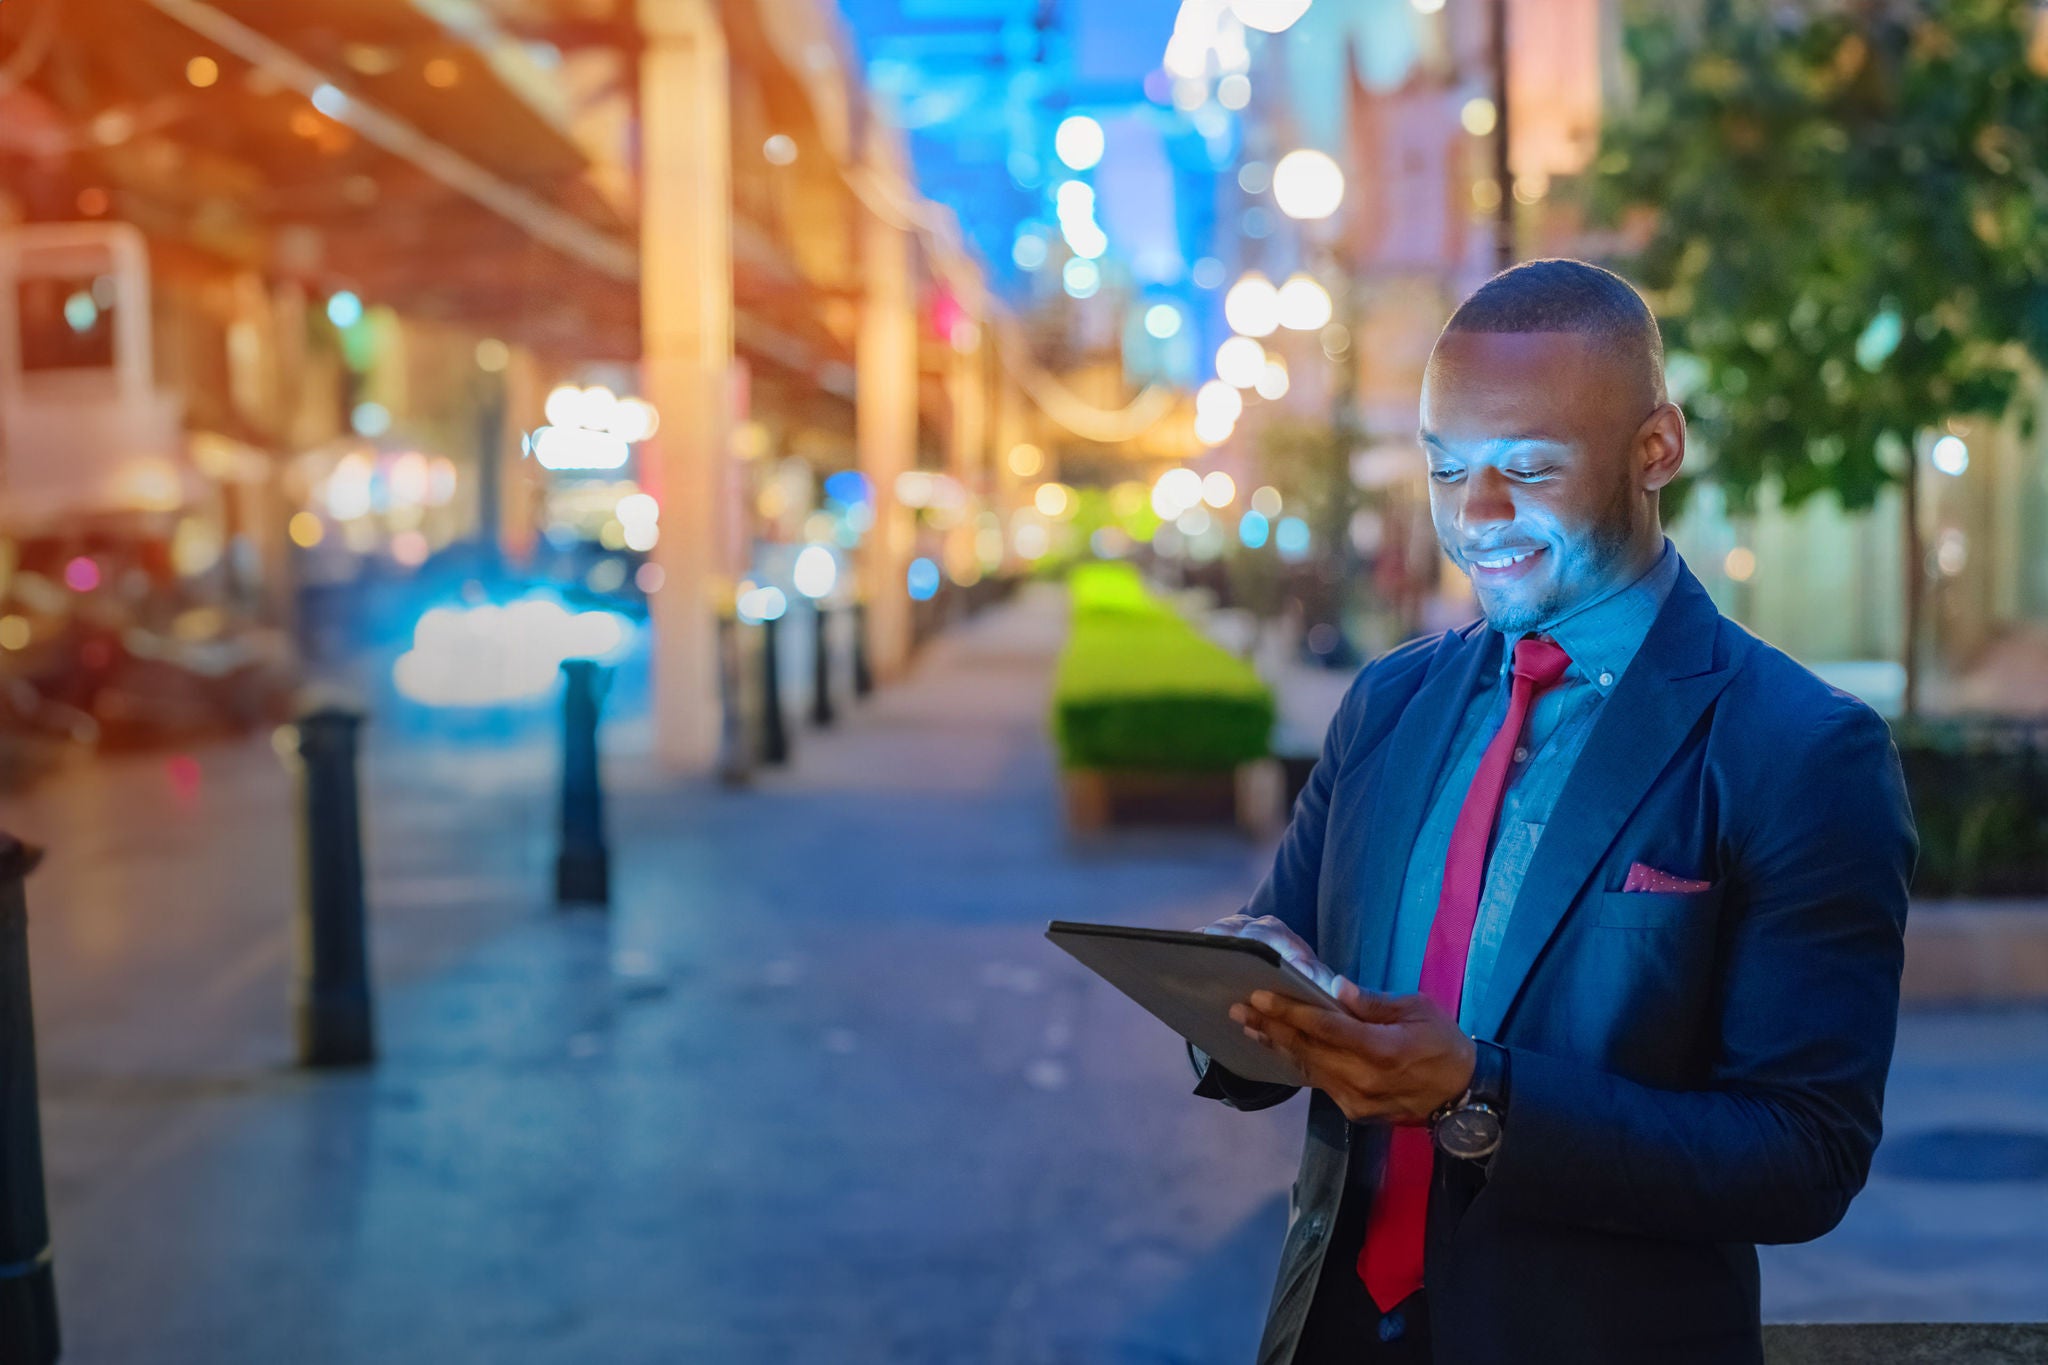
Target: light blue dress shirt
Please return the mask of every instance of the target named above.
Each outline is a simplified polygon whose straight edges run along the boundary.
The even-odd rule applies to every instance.
[[[1459,1023],[1466,1029],[1485,993],[1512,908],[1554,806],[1607,699],[1638,651],[1678,576],[1683,561],[1667,537],[1660,558],[1638,578],[1580,606],[1533,632],[1551,636],[1573,661],[1561,682],[1533,702],[1522,743],[1514,752],[1475,921],[1460,1002]],[[1471,696],[1431,795],[1430,805],[1405,872],[1384,981],[1394,994],[1417,991],[1430,928],[1436,914],[1451,836],[1462,804],[1488,745],[1506,717],[1517,633],[1504,636],[1501,670],[1492,684]],[[1359,964],[1363,981],[1373,980],[1372,964]]]

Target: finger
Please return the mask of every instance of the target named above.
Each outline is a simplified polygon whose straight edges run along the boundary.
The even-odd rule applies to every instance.
[[[1346,1012],[1360,1020],[1373,1023],[1390,1023],[1403,1021],[1410,1017],[1410,1010],[1403,1002],[1405,998],[1386,993],[1366,990],[1353,984],[1350,999],[1339,998]]]

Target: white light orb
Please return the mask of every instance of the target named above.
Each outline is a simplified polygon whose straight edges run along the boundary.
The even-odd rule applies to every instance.
[[[1042,268],[1047,261],[1048,250],[1045,238],[1036,231],[1020,231],[1013,246],[1013,260],[1020,269],[1029,272]]]
[[[1244,26],[1269,33],[1282,33],[1299,20],[1310,7],[1312,0],[1229,0],[1228,9]]]
[[[1336,162],[1324,153],[1310,149],[1300,149],[1286,154],[1274,168],[1272,186],[1275,198],[1282,212],[1296,220],[1318,220],[1330,217],[1342,203],[1346,181]]]
[[[555,387],[548,395],[543,405],[548,424],[559,427],[569,427],[578,425],[582,409],[582,389],[572,383]]]
[[[1232,477],[1223,470],[1209,472],[1203,479],[1202,501],[1210,507],[1220,510],[1229,506],[1235,498],[1236,486]]]
[[[1055,134],[1055,152],[1063,164],[1076,171],[1085,171],[1100,163],[1105,149],[1105,135],[1101,124],[1087,115],[1071,115],[1060,123]]]
[[[813,543],[798,553],[792,569],[793,585],[806,597],[815,601],[827,597],[835,587],[837,575],[837,562],[829,547]]]
[[[1268,278],[1258,271],[1252,271],[1245,274],[1225,295],[1225,318],[1235,331],[1249,337],[1269,336],[1279,326],[1281,309],[1278,291]]]
[[[1201,476],[1192,470],[1182,467],[1163,473],[1155,485],[1153,501],[1154,510],[1164,519],[1170,520],[1200,501],[1202,489]]]
[[[1477,96],[1468,100],[1461,109],[1460,119],[1465,130],[1473,136],[1485,136],[1493,131],[1497,122],[1497,110],[1492,100],[1483,96]]]
[[[1069,488],[1057,482],[1048,482],[1040,485],[1034,492],[1033,501],[1035,507],[1043,515],[1049,518],[1059,518],[1067,514],[1073,499]]]
[[[625,398],[616,403],[606,428],[610,434],[630,444],[643,441],[653,436],[659,428],[658,412],[651,403],[639,398]]]
[[[1290,330],[1307,331],[1318,330],[1332,321],[1333,305],[1329,293],[1311,276],[1298,272],[1290,277],[1278,290],[1278,316],[1280,325]]]
[[[1100,288],[1101,278],[1100,270],[1092,259],[1076,256],[1065,263],[1062,270],[1062,281],[1066,294],[1077,299],[1086,299],[1095,295]]]
[[[1145,329],[1151,337],[1161,340],[1171,339],[1181,331],[1183,320],[1180,311],[1171,303],[1161,303],[1150,306],[1145,315]]]
[[[1218,411],[1198,412],[1194,425],[1194,435],[1203,445],[1213,447],[1226,441],[1234,434],[1235,420]]]
[[[1264,372],[1266,360],[1265,351],[1258,341],[1248,336],[1236,335],[1222,343],[1216,354],[1216,369],[1218,377],[1224,382],[1240,389],[1252,388]]]
[[[1277,518],[1282,512],[1283,500],[1278,490],[1269,484],[1255,490],[1250,499],[1252,509],[1269,519]]]
[[[1939,472],[1957,478],[1966,472],[1969,464],[1969,450],[1962,438],[1952,434],[1942,436],[1934,444],[1931,451],[1931,461]]]
[[[1239,72],[1223,76],[1217,83],[1216,100],[1223,108],[1234,111],[1242,110],[1250,103],[1251,85],[1248,77]]]
[[[1269,400],[1277,400],[1285,396],[1290,387],[1290,378],[1284,362],[1280,357],[1269,357],[1255,385],[1255,390],[1260,397]]]
[[[1244,404],[1240,392],[1232,386],[1220,380],[1212,380],[1203,384],[1197,391],[1195,401],[1197,414],[1215,414],[1229,422],[1235,422],[1242,413]]]

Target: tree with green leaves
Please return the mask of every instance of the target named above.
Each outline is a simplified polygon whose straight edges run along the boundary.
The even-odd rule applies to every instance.
[[[1906,548],[1906,712],[1917,707],[1917,648],[1926,565],[1916,496],[1918,453],[1943,420],[1969,413],[2000,417],[2027,391],[2023,380],[2048,354],[2048,41],[2028,0],[1865,0],[1861,3],[1712,0],[1695,8],[1645,0],[1631,6],[1626,33],[1637,93],[1608,122],[1588,185],[1596,212],[1639,244],[1619,266],[1651,292],[1664,325],[1689,420],[1710,458],[1706,472],[1740,512],[1772,481],[1788,506],[1831,490],[1848,510],[1868,508],[1887,483],[1902,484]]]

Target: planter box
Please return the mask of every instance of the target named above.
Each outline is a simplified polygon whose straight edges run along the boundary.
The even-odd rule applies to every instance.
[[[1071,833],[1086,835],[1122,828],[1195,827],[1233,827],[1255,834],[1273,829],[1277,774],[1270,763],[1253,763],[1226,770],[1188,771],[1083,768],[1066,770],[1062,775],[1066,824]]]

